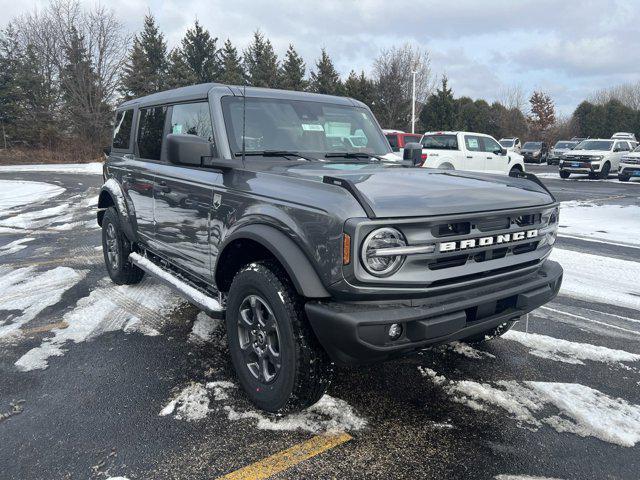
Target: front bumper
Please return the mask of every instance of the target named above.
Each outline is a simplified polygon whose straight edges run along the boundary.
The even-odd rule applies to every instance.
[[[619,167],[618,174],[631,177],[636,177],[640,176],[640,164],[620,164]]]
[[[586,162],[580,161],[578,162],[562,160],[559,163],[559,169],[573,173],[581,173],[585,174],[601,172],[600,171],[603,165],[603,162],[594,163],[592,162]]]
[[[502,323],[514,320],[553,299],[557,294],[561,284],[563,271],[558,263],[547,260],[539,269],[522,277],[426,298],[379,302],[356,302],[310,301],[305,306],[306,313],[321,344],[336,363],[347,365],[373,363],[416,352],[428,346],[465,338],[496,327]],[[392,342],[387,334],[392,323],[402,323],[403,332],[399,339]]]

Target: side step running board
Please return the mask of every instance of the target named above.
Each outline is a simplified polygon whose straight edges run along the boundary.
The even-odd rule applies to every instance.
[[[188,301],[196,306],[213,318],[224,318],[224,314],[225,310],[218,301],[182,280],[172,273],[162,268],[154,263],[150,260],[135,252],[130,254],[129,259],[133,264],[171,288]]]

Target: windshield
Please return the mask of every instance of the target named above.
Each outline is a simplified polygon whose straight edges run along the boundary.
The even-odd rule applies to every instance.
[[[526,142],[523,147],[523,149],[540,149],[542,146],[542,142]]]
[[[589,150],[606,151],[611,150],[614,141],[598,140],[585,140],[576,146],[573,150]]]
[[[234,155],[242,152],[242,135],[244,122],[245,152],[279,151],[322,154],[334,152],[361,153],[377,155],[384,155],[390,152],[388,144],[369,111],[363,108],[308,101],[262,98],[246,98],[246,102],[240,97],[223,97],[222,102],[223,111],[230,147]],[[243,123],[243,110],[247,112]]]
[[[560,141],[556,143],[554,148],[557,149],[571,149],[576,143],[574,142],[564,141]]]
[[[423,148],[430,149],[458,150],[457,135],[434,134],[432,135],[424,135],[421,141]]]
[[[501,146],[506,148],[513,147],[515,141],[513,140],[500,140],[500,142],[499,142]]]

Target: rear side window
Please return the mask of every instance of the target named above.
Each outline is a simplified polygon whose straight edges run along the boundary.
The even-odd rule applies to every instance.
[[[419,143],[420,141],[420,136],[405,135],[403,139],[403,144],[405,145],[409,143]]]
[[[425,135],[422,139],[422,144],[424,148],[429,149],[458,150],[457,135]]]
[[[128,149],[130,145],[131,132],[133,115],[133,109],[126,110],[117,112],[116,117],[112,144],[113,148],[120,149]]]
[[[160,160],[161,156],[163,135],[167,107],[154,107],[140,110],[137,141],[139,158],[154,160]]]
[[[174,105],[172,110],[171,123],[171,133],[176,134],[184,134],[195,135],[206,139],[213,143],[213,131],[208,102],[201,103],[183,104]]]

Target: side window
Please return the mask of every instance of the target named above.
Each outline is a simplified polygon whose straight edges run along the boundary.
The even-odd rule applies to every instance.
[[[493,153],[497,151],[501,151],[501,147],[493,138],[487,137],[482,137],[483,143],[483,150],[481,150],[485,152],[489,152]]]
[[[404,143],[405,145],[408,143],[419,143],[421,138],[420,136],[405,136],[404,139]]]
[[[388,134],[390,135],[386,135],[386,137],[393,151],[397,151],[399,150],[398,143],[398,136],[394,134]]]
[[[118,149],[129,149],[130,145],[131,132],[133,116],[133,109],[126,110],[117,112],[113,134],[112,147]]]
[[[475,136],[469,136],[465,135],[464,140],[465,138],[465,143],[467,151],[473,151],[478,152],[482,151],[481,148],[480,141],[479,143],[479,138]]]
[[[139,158],[151,160],[160,160],[161,156],[164,127],[167,107],[154,107],[140,110],[137,140]]]
[[[620,142],[620,150],[623,151],[628,151],[630,150],[628,142]]]
[[[171,133],[176,134],[184,134],[195,135],[206,139],[211,142],[214,142],[212,124],[208,102],[200,102],[202,103],[182,104],[173,105],[171,120]]]

